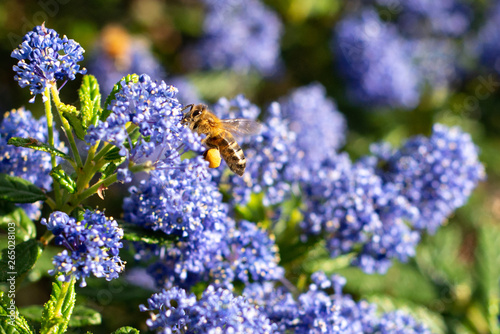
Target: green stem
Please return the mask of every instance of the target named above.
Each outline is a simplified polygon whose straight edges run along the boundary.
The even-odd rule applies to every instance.
[[[71,149],[77,165],[79,168],[83,166],[76,144],[71,127],[69,123],[63,115],[60,109],[62,103],[59,96],[59,93],[55,84],[51,85],[51,91],[53,99],[64,129],[67,137],[69,141]]]
[[[46,87],[43,95],[45,99],[44,105],[47,122],[48,132],[48,144],[54,148],[54,123],[51,105],[50,92],[49,87]],[[55,198],[55,202],[57,206],[61,205],[61,196],[59,184],[54,178],[53,183]],[[51,154],[51,162],[52,168],[56,168],[57,164],[56,158],[55,154]]]
[[[113,144],[111,144],[107,143],[97,154],[98,155],[95,155],[93,160],[95,161],[99,161],[108,151],[115,147]]]

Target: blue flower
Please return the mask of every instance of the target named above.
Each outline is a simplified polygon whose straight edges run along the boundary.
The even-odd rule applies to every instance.
[[[29,86],[31,94],[35,95],[29,102],[34,102],[36,94],[41,94],[47,86],[53,83],[57,80],[63,80],[65,79],[74,80],[77,73],[84,74],[86,70],[76,63],[83,60],[84,49],[77,43],[73,40],[66,37],[60,38],[58,33],[42,25],[36,27],[30,32],[25,35],[22,42],[17,49],[12,52],[11,56],[20,61],[12,68],[16,73],[14,79],[18,82],[21,87]]]
[[[115,84],[119,82],[123,77],[129,74],[135,73],[139,74],[143,73],[148,75],[157,80],[164,79],[166,75],[165,71],[161,65],[151,52],[150,47],[146,41],[130,35],[123,27],[116,25],[108,25],[103,30],[100,37],[98,45],[91,59],[88,67],[89,73],[95,75],[100,85],[103,95],[109,94]]]
[[[15,137],[28,138],[32,138],[44,143],[46,143],[48,133],[46,120],[45,116],[38,120],[33,117],[30,111],[20,108],[3,114],[3,120],[0,126],[0,173],[4,173],[23,178],[41,188],[50,191],[52,184],[52,177],[48,174],[52,168],[50,154],[46,152],[10,145],[7,144],[10,138]],[[41,206],[39,203],[21,205],[27,212],[31,219],[39,219]],[[59,139],[59,135],[56,131],[54,134],[54,146],[61,151],[66,151],[64,145]]]
[[[342,114],[338,111],[334,101],[326,97],[326,92],[324,87],[318,83],[314,83],[294,90],[289,96],[281,99],[282,113],[288,127],[293,133],[296,138],[288,153],[290,162],[287,165],[285,172],[286,178],[292,184],[300,180],[308,177],[310,167],[309,164],[314,164],[327,158],[328,156],[335,155],[337,150],[344,144],[346,133],[346,122]]]
[[[141,182],[139,186],[130,188],[130,196],[125,198],[123,206],[126,221],[154,231],[160,231],[176,242],[170,244],[151,246],[135,244],[137,250],[136,259],[146,259],[152,255],[159,259],[147,269],[153,276],[159,286],[169,287],[174,286],[190,286],[202,279],[207,279],[211,268],[217,266],[222,259],[222,253],[226,246],[224,241],[228,230],[233,222],[227,219],[227,209],[222,203],[222,196],[206,172],[206,163],[199,156],[194,162],[187,160],[178,168],[157,170],[151,172],[148,179]]]
[[[244,151],[247,162],[246,171],[242,177],[229,173],[223,175],[217,170],[212,172],[220,184],[229,188],[233,196],[233,203],[244,204],[248,202],[252,193],[263,193],[263,199],[264,205],[272,205],[280,202],[290,194],[290,186],[285,177],[284,170],[294,150],[295,135],[289,130],[287,121],[283,119],[279,103],[272,103],[268,109],[268,115],[263,123],[260,134],[238,140]],[[213,107],[214,113],[221,118],[240,118],[256,119],[261,110],[241,95],[230,101],[222,99]]]
[[[140,311],[158,311],[158,313],[151,313],[151,318],[146,323],[150,330],[154,330],[158,333],[168,334],[173,333],[269,333],[275,333],[275,327],[269,320],[256,306],[251,304],[241,296],[235,296],[228,290],[209,286],[198,301],[194,294],[187,294],[185,290],[176,287],[153,295],[148,301],[148,306],[140,305]]]
[[[258,0],[231,0],[217,1],[205,0],[207,12],[204,22],[204,35],[199,44],[190,52],[203,67],[214,69],[230,69],[240,72],[247,72],[254,69],[263,75],[272,75],[280,65],[280,40],[282,32],[282,24],[276,14],[265,6]]]
[[[300,224],[303,231],[304,241],[310,236],[320,236],[326,239],[326,245],[332,258],[358,250],[351,264],[360,266],[363,270],[370,273],[377,272],[382,273],[387,271],[394,257],[404,262],[415,254],[415,248],[419,240],[419,234],[413,231],[405,224],[404,219],[410,219],[418,215],[417,211],[399,192],[397,188],[390,184],[385,184],[382,178],[376,174],[374,167],[362,160],[355,164],[351,163],[347,155],[341,154],[337,156],[332,156],[318,164],[310,164],[309,177],[301,182],[301,186],[305,207],[303,211],[304,219]]]
[[[332,47],[338,59],[338,66],[342,75],[347,79],[347,91],[353,101],[359,104],[372,104],[379,107],[395,107],[409,109],[418,105],[420,98],[419,87],[421,83],[421,76],[418,70],[413,64],[411,48],[407,41],[401,37],[393,24],[381,21],[376,12],[369,10],[365,10],[358,16],[347,16],[337,24],[332,42]]]
[[[376,304],[370,304],[365,301],[355,302],[351,296],[342,293],[342,289],[346,282],[343,277],[334,275],[329,278],[322,272],[316,272],[311,277],[312,282],[309,286],[309,289],[295,298],[282,287],[273,287],[272,283],[260,284],[255,283],[246,287],[243,294],[251,303],[257,305],[270,320],[278,326],[279,332],[308,333],[363,333],[367,334],[384,333],[421,333],[430,334],[429,330],[409,315],[400,311],[386,313],[378,316]]]
[[[46,226],[55,236],[55,243],[66,248],[54,257],[53,262],[55,269],[49,271],[49,274],[58,276],[58,280],[66,282],[70,281],[73,277],[77,280],[81,279],[80,287],[86,286],[86,278],[92,275],[99,278],[103,277],[108,281],[117,278],[124,268],[124,264],[119,257],[119,249],[123,247],[121,240],[123,236],[123,231],[114,219],[105,217],[102,212],[86,210],[83,221],[78,221],[62,212],[56,211],[51,214],[48,220],[42,219],[41,223]]]
[[[120,148],[120,156],[126,156],[132,163],[139,164],[149,161],[157,168],[166,168],[178,165],[180,161],[180,155],[186,150],[201,151],[201,138],[186,127],[179,124],[182,117],[181,106],[175,96],[178,89],[163,82],[154,81],[146,74],[140,76],[137,83],[121,81],[121,88],[117,93],[114,100],[110,104],[109,108],[112,112],[104,122],[100,121],[95,127],[91,124],[85,138],[90,144],[95,144],[99,140],[111,143]],[[134,145],[127,130],[128,122],[132,123],[141,135]]]
[[[414,227],[434,233],[453,211],[465,204],[469,196],[480,180],[485,180],[485,172],[484,167],[478,160],[478,149],[473,143],[469,134],[463,132],[457,127],[450,127],[435,123],[431,137],[416,136],[407,141],[399,150],[391,151],[385,146],[374,146],[373,150],[380,160],[379,164],[385,165],[384,169],[379,172],[386,182],[393,183],[404,197],[419,210],[419,215],[411,220]]]

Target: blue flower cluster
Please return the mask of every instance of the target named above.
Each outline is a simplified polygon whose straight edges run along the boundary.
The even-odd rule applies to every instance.
[[[257,306],[251,304],[244,298],[240,296],[234,296],[230,290],[209,286],[198,301],[194,294],[187,294],[185,290],[176,287],[153,295],[148,301],[148,306],[140,305],[140,311],[151,311],[151,318],[146,323],[150,330],[154,330],[158,333],[170,334],[175,333],[255,333],[268,334],[275,333],[276,326],[261,312]]]
[[[282,32],[282,24],[276,14],[267,8],[258,0],[228,0],[220,1],[204,0],[207,10],[204,25],[204,35],[198,46],[191,53],[202,66],[213,69],[230,69],[240,72],[247,72],[251,70],[255,70],[264,75],[273,75],[280,65],[280,40]]]
[[[158,168],[172,167],[178,164],[183,150],[199,151],[201,147],[200,137],[179,123],[182,117],[181,106],[175,96],[177,92],[176,88],[168,85],[163,81],[154,81],[147,75],[143,74],[139,78],[138,83],[121,81],[121,89],[116,93],[115,98],[110,104],[109,108],[112,112],[105,121],[100,121],[96,126],[90,125],[85,140],[93,145],[100,141],[111,143],[120,148],[120,156],[126,156],[132,162],[138,164],[150,161]],[[127,127],[129,122],[138,129],[141,135],[135,144],[131,140],[129,131]]]
[[[211,281],[218,286],[231,287],[233,280],[237,279],[243,282],[279,279],[283,274],[283,269],[277,266],[279,259],[274,241],[267,233],[248,222],[241,222],[237,229],[234,221],[227,217],[227,208],[222,203],[222,197],[217,188],[206,173],[206,163],[199,157],[194,161],[184,162],[188,167],[152,171],[148,180],[142,181],[139,187],[130,187],[131,196],[124,200],[124,220],[155,231],[161,231],[175,242],[154,246],[135,243],[136,259],[149,260],[153,256],[157,261],[149,266],[148,270],[159,286],[169,288],[174,286],[189,287],[200,281]]]
[[[243,294],[251,303],[258,305],[260,310],[278,327],[278,332],[283,333],[289,331],[295,333],[361,333],[420,333],[430,334],[430,330],[425,326],[417,322],[412,316],[400,311],[384,313],[381,317],[377,313],[377,308],[375,304],[370,304],[365,301],[356,302],[348,295],[342,294],[342,288],[345,284],[345,279],[335,275],[329,279],[322,271],[313,274],[311,278],[313,282],[307,291],[294,298],[291,293],[287,292],[281,287],[273,287],[272,283],[260,284],[253,284],[246,287]],[[333,290],[335,294],[330,294],[327,290]]]
[[[162,66],[150,51],[146,41],[130,35],[123,27],[115,25],[109,25],[104,28],[101,34],[95,53],[92,57],[88,67],[89,73],[95,75],[100,84],[101,90],[105,95],[109,94],[116,83],[125,76],[132,73],[144,73],[156,80],[164,79],[166,74]]]
[[[498,73],[500,73],[500,47],[497,42],[500,37],[500,3],[491,3],[491,7],[486,21],[479,31],[477,38],[475,42],[478,55],[482,63],[490,68],[494,69]]]
[[[385,146],[375,146],[373,150],[380,160],[377,164],[385,166],[384,170],[379,172],[386,183],[392,183],[407,200],[418,209],[419,213],[417,219],[411,220],[413,226],[419,229],[426,229],[433,234],[443,222],[458,208],[465,204],[472,191],[477,185],[479,181],[485,179],[485,172],[484,167],[478,160],[478,149],[473,143],[469,134],[456,127],[449,128],[440,124],[435,124],[430,138],[419,136],[410,139],[398,150],[392,151]]]
[[[214,176],[220,184],[230,189],[235,203],[243,204],[249,202],[251,193],[263,193],[263,200],[265,205],[271,205],[281,202],[286,197],[290,190],[290,186],[284,177],[284,170],[295,148],[292,144],[295,139],[295,134],[289,131],[288,124],[282,117],[280,105],[273,102],[269,107],[267,117],[263,123],[260,134],[238,141],[243,148],[247,161],[246,171],[242,177],[232,174],[226,174],[221,176],[219,171],[214,171]],[[261,112],[259,108],[240,95],[233,100],[221,99],[213,108],[215,114],[221,118],[246,118],[255,120]]]
[[[81,279],[80,287],[86,286],[86,278],[92,274],[99,278],[103,277],[108,281],[116,278],[124,269],[124,265],[119,256],[119,249],[123,247],[121,240],[123,236],[123,231],[114,219],[106,217],[103,212],[86,210],[82,221],[77,221],[63,212],[56,211],[51,214],[47,221],[44,217],[41,222],[55,235],[55,244],[67,248],[53,257],[54,270],[50,270],[49,274],[58,276],[58,281],[69,282],[73,277],[77,280]]]
[[[459,49],[453,36],[462,33],[469,23],[467,15],[461,10],[455,11],[454,1],[445,1],[438,4],[431,4],[425,1],[405,1],[398,9],[398,19],[394,22],[382,20],[374,8],[367,7],[360,13],[346,16],[335,27],[332,48],[336,54],[338,69],[347,81],[347,92],[353,102],[360,105],[372,104],[376,107],[392,107],[410,109],[418,105],[426,86],[436,89],[448,87],[458,76],[458,67]],[[395,7],[385,0],[380,2],[388,6],[387,13],[381,10],[381,15],[385,18]],[[433,29],[426,30],[427,25],[421,22],[422,15],[431,20]]]
[[[304,218],[300,225],[304,233],[303,239],[318,236],[325,238],[327,247],[333,257],[356,251],[353,263],[369,273],[376,272],[385,273],[391,264],[391,260],[395,258],[403,262],[415,255],[415,248],[420,238],[419,230],[425,229],[433,234],[454,210],[463,205],[479,181],[485,178],[484,167],[478,160],[478,152],[469,135],[456,128],[449,128],[438,124],[433,127],[433,134],[429,137],[418,136],[410,139],[398,150],[392,150],[385,145],[373,146],[373,152],[376,156],[366,157],[353,164],[346,155],[341,154],[309,167],[311,177],[300,183],[306,208],[303,212]]]
[[[33,117],[30,111],[22,108],[4,113],[3,120],[0,126],[0,173],[6,173],[10,175],[24,178],[39,187],[46,190],[51,190],[52,182],[52,177],[48,174],[52,168],[50,154],[46,152],[8,145],[8,141],[13,137],[32,138],[43,143],[47,143],[47,127],[46,118],[43,117],[38,120]],[[40,215],[41,204],[39,203],[20,205],[27,211],[28,215],[31,219],[39,219]],[[59,136],[57,132],[54,133],[54,146],[58,149],[65,152],[66,150],[63,143],[59,140]]]
[[[419,101],[419,86],[420,78],[417,70],[412,63],[411,50],[405,39],[398,34],[396,27],[388,23],[383,22],[374,10],[365,10],[358,16],[349,16],[341,20],[336,27],[332,46],[337,55],[339,68],[348,81],[347,87],[352,99],[365,104],[374,104],[378,106],[387,106],[409,108],[415,107]]]
[[[36,27],[30,32],[25,35],[21,44],[10,55],[20,61],[12,68],[16,73],[14,79],[18,82],[21,87],[29,86],[31,94],[35,96],[29,101],[33,103],[37,94],[42,94],[46,87],[56,81],[65,79],[74,80],[77,73],[84,74],[86,70],[76,63],[83,60],[84,49],[75,41],[64,36],[60,38],[58,33],[42,25]]]

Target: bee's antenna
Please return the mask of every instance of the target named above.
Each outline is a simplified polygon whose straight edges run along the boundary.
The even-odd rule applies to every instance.
[[[190,105],[186,105],[182,110],[181,108],[181,112],[187,109],[187,108],[191,108],[192,109],[194,105],[195,104],[188,104]]]

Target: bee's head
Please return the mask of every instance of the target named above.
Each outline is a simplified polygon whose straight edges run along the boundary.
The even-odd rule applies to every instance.
[[[202,104],[195,105],[193,104],[189,104],[191,105],[187,105],[184,109],[190,108],[190,110],[184,114],[184,115],[181,121],[181,124],[191,123],[196,121],[207,108],[208,107]]]

